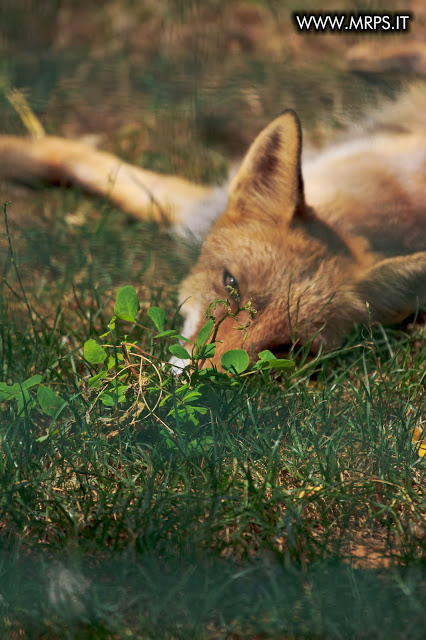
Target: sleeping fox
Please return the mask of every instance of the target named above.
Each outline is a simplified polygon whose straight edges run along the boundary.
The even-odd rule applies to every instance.
[[[33,184],[38,182],[77,185],[91,193],[104,195],[131,215],[171,222],[178,231],[188,226],[196,236],[209,226],[198,261],[179,289],[184,319],[183,334],[193,341],[205,321],[205,309],[214,298],[229,298],[229,285],[237,292],[243,306],[250,300],[257,313],[246,336],[235,329],[235,320],[228,316],[220,327],[213,364],[219,365],[222,354],[228,349],[244,348],[253,360],[265,348],[280,356],[288,352],[292,344],[309,342],[311,350],[335,348],[354,324],[371,320],[386,323],[399,322],[426,302],[426,152],[425,103],[418,108],[407,95],[390,110],[390,118],[368,134],[331,147],[302,162],[302,131],[297,114],[289,109],[272,121],[255,139],[226,190],[195,185],[176,177],[159,175],[122,162],[113,155],[90,148],[82,143],[48,136],[37,139],[0,137],[0,178]],[[239,320],[246,322],[248,313],[242,310]]]

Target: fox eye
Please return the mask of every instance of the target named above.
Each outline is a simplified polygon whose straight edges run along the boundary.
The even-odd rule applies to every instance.
[[[223,273],[223,285],[225,288],[229,286],[233,288],[237,293],[239,296],[239,286],[237,281],[235,277],[226,269],[225,269]]]

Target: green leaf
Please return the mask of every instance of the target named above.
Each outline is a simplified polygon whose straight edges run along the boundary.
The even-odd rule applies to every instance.
[[[136,291],[134,287],[130,285],[128,285],[118,289],[114,308],[114,312],[120,319],[133,322],[139,309],[139,303]]]
[[[29,409],[33,407],[34,405],[34,401],[26,389],[24,389],[21,394],[20,394],[16,396],[18,413],[19,414],[23,411],[25,406]]]
[[[154,336],[154,340],[155,339],[163,337],[175,337],[176,333],[176,330],[172,329],[170,330],[168,330],[162,331]]]
[[[267,350],[263,350],[265,351],[261,351],[258,355],[260,360],[276,360],[276,357],[271,351]]]
[[[125,402],[126,398],[125,394],[129,387],[130,386],[126,384],[116,385],[116,381],[112,381],[108,386],[106,390],[101,393],[100,398],[101,402],[106,406],[110,407],[114,407],[117,401],[118,404]]]
[[[269,350],[265,350],[259,353],[259,361],[257,361],[253,367],[255,369],[260,369],[264,370],[269,369],[273,369],[286,371],[290,371],[294,370],[295,366],[294,361],[287,359],[277,359],[275,355]]]
[[[0,402],[7,401],[14,399],[18,400],[18,396],[22,396],[22,393],[28,389],[40,383],[42,379],[42,375],[37,374],[20,383],[14,383],[13,385],[9,385],[5,383],[0,383]],[[27,392],[25,397],[29,397]]]
[[[106,365],[107,371],[108,371],[114,367],[116,366],[116,359],[112,354],[110,357],[109,355]]]
[[[269,360],[259,360],[253,365],[253,369],[256,370],[269,370],[271,367],[271,361]]]
[[[159,433],[162,437],[168,449],[178,450],[178,448],[176,444],[171,438],[169,432],[163,429],[161,429]]]
[[[216,347],[216,343],[210,343],[205,345],[201,348],[201,350],[197,353],[197,357],[200,358],[204,359],[211,358],[214,356]]]
[[[101,402],[106,406],[109,407],[114,407],[115,405],[114,398],[110,395],[106,393],[103,393],[100,397]]]
[[[295,367],[295,363],[291,360],[285,359],[275,359],[271,361],[270,360],[271,369],[274,369],[288,371],[293,371]]]
[[[0,383],[0,402],[8,401],[13,399],[16,395],[22,393],[20,385],[16,384],[12,385],[8,385],[5,383]]]
[[[206,415],[208,411],[208,409],[207,407],[197,406],[192,406],[193,411],[194,411],[202,415]]]
[[[100,382],[104,379],[105,379],[107,375],[107,371],[100,371],[99,373],[92,377],[88,379],[88,384],[89,388],[97,388],[100,386]]]
[[[92,364],[102,364],[108,356],[105,351],[94,339],[90,339],[84,343],[84,358]]]
[[[214,320],[210,318],[200,330],[197,337],[196,342],[197,347],[200,348],[208,339],[214,326]]]
[[[26,389],[28,389],[40,383],[42,379],[42,375],[37,374],[29,378],[22,383],[22,387]]]
[[[165,311],[161,308],[157,307],[150,307],[147,311],[148,315],[160,333],[165,330],[164,329],[166,319],[166,315]]]
[[[246,351],[242,349],[233,349],[225,352],[221,358],[221,364],[224,369],[233,373],[239,374],[243,372],[248,368],[249,364],[249,357]]]
[[[178,395],[184,395],[190,387],[190,383],[186,383],[181,386],[176,388],[175,390],[175,394]],[[170,395],[169,397],[171,397]]]
[[[186,393],[182,399],[183,402],[187,402],[190,400],[194,400],[199,398],[203,395],[199,392],[194,390],[191,390]]]
[[[50,437],[51,433],[49,432],[43,436],[41,436],[38,438],[36,438],[36,442],[37,442],[41,443],[45,441]]]
[[[169,351],[176,357],[185,360],[190,359],[191,357],[187,350],[182,346],[178,344],[173,344],[168,347]]]
[[[269,370],[272,369],[286,371],[293,371],[295,367],[295,363],[291,360],[285,359],[278,359],[274,357],[273,359],[266,359],[257,361],[253,367],[253,369]]]
[[[226,380],[228,385],[229,381],[228,376],[224,373],[217,370],[217,368],[213,367],[204,366],[202,370],[197,372],[197,378],[201,379],[205,378],[209,380],[217,381],[222,380]]]
[[[21,390],[18,384],[13,384],[10,386],[4,382],[0,382],[0,402],[4,402],[6,400],[11,400],[17,393],[21,393]]]
[[[66,404],[66,402],[52,390],[48,386],[40,385],[37,390],[37,398],[41,408],[44,413],[52,417],[54,417]]]

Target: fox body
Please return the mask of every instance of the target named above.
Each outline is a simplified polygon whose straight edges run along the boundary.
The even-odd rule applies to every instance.
[[[386,323],[399,322],[426,302],[426,133],[421,124],[412,131],[409,121],[378,128],[373,134],[343,143],[307,159],[302,167],[302,133],[297,115],[292,111],[285,111],[261,132],[251,146],[226,191],[198,186],[178,178],[158,175],[119,161],[115,156],[89,148],[81,143],[49,137],[33,140],[0,136],[0,177],[27,182],[41,181],[78,184],[90,192],[107,195],[123,209],[136,216],[146,216],[147,207],[158,219],[168,218],[179,228],[192,225],[197,234],[203,226],[211,226],[204,240],[199,258],[180,290],[184,319],[183,334],[193,340],[205,322],[205,310],[214,298],[229,298],[229,284],[238,292],[241,307],[250,300],[257,313],[249,328],[247,338],[235,328],[235,320],[228,316],[220,326],[213,363],[218,364],[224,351],[234,348],[245,348],[253,359],[265,348],[279,355],[286,353],[295,341],[309,342],[311,350],[336,347],[354,323],[371,320]],[[248,311],[241,311],[239,320],[248,321]]]
[[[409,134],[377,134],[375,138],[333,149],[307,164],[305,168],[306,190],[301,169],[301,135],[299,122],[294,112],[286,112],[270,124],[254,142],[230,186],[227,208],[208,233],[196,266],[181,287],[182,302],[187,297],[185,335],[195,336],[205,321],[203,311],[213,297],[226,297],[226,283],[236,288],[243,304],[250,298],[257,313],[245,342],[232,317],[225,320],[218,337],[224,341],[217,347],[215,359],[219,359],[224,350],[244,346],[254,358],[262,349],[285,354],[295,340],[310,341],[314,352],[322,342],[326,348],[336,346],[354,323],[371,319],[386,323],[399,321],[426,301],[426,202],[424,192],[426,153],[425,139]]]

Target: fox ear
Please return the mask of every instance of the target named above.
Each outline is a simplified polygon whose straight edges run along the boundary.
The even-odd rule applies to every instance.
[[[402,320],[410,313],[415,312],[418,306],[426,304],[426,252],[419,252],[408,256],[402,256],[386,259],[371,267],[363,277],[355,286],[355,292],[359,301],[363,306],[368,301],[372,319],[384,323],[394,323]]]
[[[295,214],[304,211],[303,181],[301,171],[301,158],[302,138],[300,122],[295,112],[288,110],[269,124],[258,136],[251,146],[230,186],[229,195],[229,215],[235,221],[262,214],[271,222],[280,223],[288,223]]]

